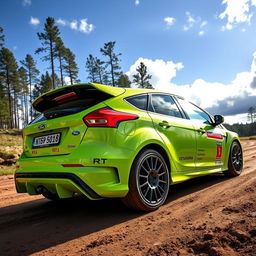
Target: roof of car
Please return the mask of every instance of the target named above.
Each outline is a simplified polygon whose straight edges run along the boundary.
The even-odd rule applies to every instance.
[[[98,90],[102,91],[108,94],[115,96],[119,96],[124,94],[126,97],[144,93],[151,93],[149,92],[156,93],[165,93],[172,94],[171,92],[152,89],[131,88],[116,87],[105,85],[94,83],[80,83],[82,84],[77,84],[60,87],[47,92],[41,95],[36,99],[34,101],[32,104],[35,109],[36,109],[36,105],[41,101],[44,96],[49,96],[57,93],[57,94],[61,92],[62,91],[71,91],[73,87],[79,87],[88,86],[89,88],[93,87]]]

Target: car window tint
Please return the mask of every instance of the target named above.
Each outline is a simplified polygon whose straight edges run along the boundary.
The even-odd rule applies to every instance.
[[[135,96],[127,98],[126,97],[126,101],[129,102],[129,103],[137,108],[144,110],[148,109],[147,108],[147,95],[137,95],[139,96]]]
[[[193,120],[200,121],[206,124],[211,124],[212,122],[212,121],[209,115],[201,109],[193,104],[187,101],[180,98],[177,98],[182,107],[190,119]]]
[[[165,115],[182,118],[182,116],[176,104],[172,98],[171,96],[165,95],[158,95],[153,94],[151,97],[151,102],[150,111]]]

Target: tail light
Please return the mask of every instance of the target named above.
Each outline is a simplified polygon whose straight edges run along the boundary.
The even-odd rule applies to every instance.
[[[86,125],[90,127],[118,127],[119,123],[123,121],[139,119],[137,115],[116,111],[107,107],[106,107],[94,111],[85,116],[83,119]]]

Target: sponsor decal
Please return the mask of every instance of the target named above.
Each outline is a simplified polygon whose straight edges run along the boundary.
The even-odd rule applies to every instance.
[[[193,157],[191,156],[187,156],[183,157],[179,157],[179,160],[183,161],[186,160],[193,160]]]
[[[52,148],[52,152],[59,152],[59,148]]]
[[[221,166],[222,164],[222,162],[221,161],[217,161],[216,160],[215,165]]]
[[[223,135],[221,134],[216,133],[212,132],[207,132],[207,136],[208,138],[217,139],[223,139]]]
[[[216,144],[216,160],[220,160],[222,156],[222,144],[219,140]]]
[[[37,150],[32,150],[31,153],[33,154],[37,154]]]

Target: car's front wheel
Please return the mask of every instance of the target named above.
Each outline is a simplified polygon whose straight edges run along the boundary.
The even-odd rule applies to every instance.
[[[236,141],[234,141],[231,146],[230,151],[229,159],[228,164],[228,170],[223,173],[227,176],[234,177],[240,175],[243,169],[243,155],[241,145]]]
[[[135,159],[131,170],[129,182],[129,191],[127,195],[123,200],[126,205],[131,208],[144,211],[151,211],[155,210],[161,206],[165,201],[168,194],[169,188],[169,172],[168,167],[163,157],[156,151],[152,149],[146,149],[139,154]]]

